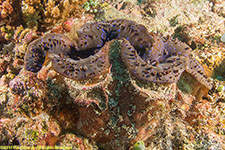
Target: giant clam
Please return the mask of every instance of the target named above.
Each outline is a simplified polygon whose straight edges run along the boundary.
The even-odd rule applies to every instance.
[[[210,89],[211,87],[210,83],[205,74],[202,66],[196,59],[192,57],[191,48],[186,44],[177,40],[160,36],[153,33],[149,33],[146,27],[133,21],[122,19],[117,19],[108,21],[89,23],[86,24],[77,31],[78,38],[74,41],[69,40],[66,36],[59,34],[55,34],[49,33],[30,43],[28,47],[28,50],[25,56],[25,69],[33,72],[37,72],[41,69],[42,65],[46,59],[47,56],[52,61],[54,70],[64,76],[78,81],[83,80],[91,79],[106,73],[110,66],[109,59],[109,42],[114,39],[121,39],[121,57],[130,73],[139,79],[150,82],[165,83],[173,83],[178,81],[183,71],[186,71],[196,78],[203,85]]]

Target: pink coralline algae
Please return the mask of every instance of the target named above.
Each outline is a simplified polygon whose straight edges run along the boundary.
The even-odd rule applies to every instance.
[[[30,43],[25,58],[25,69],[34,72],[38,72],[46,60],[52,60],[53,64],[53,69],[64,76],[78,81],[92,79],[104,74],[110,69],[109,54],[109,43],[114,39],[118,39],[122,40],[121,45],[121,57],[130,73],[141,80],[159,83],[174,83],[178,81],[182,73],[185,71],[189,73],[193,76],[202,84],[209,89],[211,88],[211,84],[209,80],[206,76],[203,67],[191,54],[192,49],[186,44],[168,37],[166,38],[153,33],[149,33],[146,27],[133,21],[122,19],[118,19],[102,22],[87,23],[77,31],[78,38],[76,40],[72,41],[62,34],[48,34]]]

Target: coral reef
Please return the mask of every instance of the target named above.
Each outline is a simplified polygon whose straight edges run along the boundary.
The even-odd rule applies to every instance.
[[[51,149],[106,150],[151,149],[225,149],[225,89],[225,45],[223,41],[224,27],[224,2],[220,0],[189,0],[185,1],[175,0],[163,0],[159,1],[151,0],[60,0],[24,0],[20,1],[12,0],[0,0],[0,55],[0,140],[1,146],[15,146],[14,149],[47,148]]]
[[[36,31],[41,32],[48,30],[52,28],[57,24],[60,26],[65,26],[64,21],[65,22],[71,17],[75,17],[80,18],[85,10],[82,7],[82,6],[86,0],[79,0],[81,1],[72,0],[54,1],[50,0],[50,1],[30,0],[14,1],[16,0],[2,0],[4,1],[0,1],[0,24],[1,30],[0,35],[0,39],[2,42],[6,42],[8,40],[14,40],[14,34],[19,34],[15,30],[16,28],[21,27],[26,28],[26,30],[30,29],[36,32]]]
[[[0,1],[0,26],[5,25],[16,25],[23,24],[22,14],[21,9],[21,1],[9,0],[2,0],[4,1]]]
[[[58,1],[60,0],[54,1],[53,0],[45,1],[41,2],[40,0],[33,0],[35,1],[29,0],[24,0],[22,4],[23,6],[23,10],[22,8],[24,19],[28,27],[41,29],[48,28],[53,25],[62,21],[60,20],[66,20],[72,16],[75,17],[80,17],[83,11],[82,5],[87,0],[79,0],[81,1],[73,0],[68,0]]]
[[[1,34],[4,38],[6,40],[12,39],[14,32],[14,27],[8,25],[6,26],[1,27]]]
[[[83,8],[86,9],[84,10],[90,13],[96,13],[100,11],[101,7],[98,1],[96,0],[89,0],[83,4]]]

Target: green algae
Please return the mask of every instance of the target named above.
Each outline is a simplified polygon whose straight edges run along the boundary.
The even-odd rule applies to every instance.
[[[43,133],[47,133],[48,131],[48,127],[46,121],[42,121],[42,125],[41,123],[42,127],[41,129]]]
[[[197,136],[196,140],[194,144],[194,149],[196,150],[211,149],[216,149],[214,150],[218,149],[216,150],[222,149],[222,145],[221,145],[215,140],[210,140],[210,139],[207,135],[199,136],[201,135]]]
[[[33,143],[34,144],[38,141],[39,137],[39,132],[35,130],[33,130],[29,129],[25,131],[25,137],[27,141]]]
[[[47,83],[48,93],[48,97],[52,99],[61,99],[62,98],[63,90],[61,86],[55,83],[50,79],[47,79]]]
[[[107,108],[106,104],[107,105],[106,103],[107,99],[104,95],[104,94],[101,90],[97,89],[91,89],[93,90],[89,90],[91,91],[87,93],[88,97],[90,97],[97,100],[99,103],[99,105],[97,105],[98,109],[95,109],[96,114],[100,115],[102,111],[103,111]]]
[[[121,147],[125,146],[125,143],[132,139],[136,137],[138,131],[137,130],[135,126],[135,124],[125,125],[127,124],[120,124],[123,118],[120,108],[119,103],[122,99],[121,94],[125,92],[124,87],[128,88],[128,87],[132,86],[130,82],[128,71],[124,65],[121,59],[120,54],[120,42],[119,40],[115,40],[111,43],[110,48],[110,54],[109,52],[110,63],[112,64],[111,69],[111,75],[113,80],[110,84],[109,86],[110,88],[113,84],[113,90],[111,89],[106,89],[106,92],[108,96],[108,104],[110,113],[110,117],[111,116],[107,125],[107,128],[103,128],[104,132],[105,135],[109,135],[112,131],[115,135],[115,139],[114,142],[117,147]],[[121,132],[123,131],[125,130],[128,137],[127,139],[123,139],[126,137],[121,137]],[[132,115],[133,111],[137,108],[135,107],[137,106],[129,105],[131,109],[130,114]],[[104,144],[100,146],[105,148]]]
[[[117,124],[119,120],[119,116],[120,110],[118,106],[118,103],[120,98],[121,92],[121,88],[129,85],[129,77],[128,72],[125,67],[120,57],[120,42],[117,40],[116,40],[112,42],[110,46],[110,51],[109,56],[112,67],[111,69],[112,73],[113,82],[116,83],[114,93],[109,94],[109,107],[112,112],[112,116],[110,120],[110,126],[115,127],[116,127]],[[115,108],[117,109],[114,109]]]
[[[133,149],[134,150],[145,150],[145,146],[144,141],[138,141],[134,144]]]
[[[220,92],[224,91],[224,86],[223,85],[219,85],[216,89],[219,93]]]
[[[116,87],[114,93],[111,93],[109,96],[109,107],[112,108],[117,106],[118,105],[118,101],[120,94],[121,87],[125,85],[124,84],[127,80],[126,76],[124,76],[125,71],[124,69],[125,67],[117,60],[120,60],[120,45],[119,41],[115,40],[115,41],[111,43],[110,47],[110,51],[109,55],[110,61],[112,65],[112,69],[111,67],[113,82],[117,81],[116,82]],[[113,122],[115,122],[114,120]]]
[[[83,5],[83,9],[84,8],[86,12],[93,13],[95,14],[100,11],[101,7],[99,4],[100,3],[96,0],[90,0],[86,1]]]
[[[186,81],[185,81],[184,77],[181,76],[180,80],[177,82],[178,88],[182,90],[183,92],[187,93],[191,93],[192,91],[191,85]]]
[[[183,42],[186,42],[190,40],[188,36],[189,35],[184,32],[186,29],[187,28],[186,25],[181,25],[177,26],[177,27],[174,32],[173,37],[173,38],[177,38],[179,40]],[[191,48],[193,48],[192,45]]]
[[[116,97],[119,97],[120,95],[120,91],[123,86],[128,86],[129,84],[129,75],[127,70],[120,57],[120,42],[117,40],[116,40],[111,44],[110,49],[110,61],[112,65],[112,67],[111,69],[113,73],[112,79],[113,78],[114,79],[112,80],[117,82],[116,86],[116,90],[115,91]]]
[[[174,27],[179,24],[179,23],[178,19],[179,15],[177,15],[173,17],[169,20],[170,26]]]
[[[223,59],[220,64],[220,65],[217,66],[213,71],[213,77],[212,75],[213,78],[218,80],[221,81],[225,81],[225,59]]]

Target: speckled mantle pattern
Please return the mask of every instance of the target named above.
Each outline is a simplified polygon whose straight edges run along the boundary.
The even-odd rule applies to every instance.
[[[166,38],[153,33],[149,33],[146,27],[133,21],[122,19],[118,19],[102,22],[87,23],[77,31],[78,38],[74,41],[69,40],[65,35],[50,33],[30,43],[28,47],[28,50],[25,56],[25,69],[29,71],[36,72],[40,70],[46,59],[46,56],[52,60],[54,70],[66,77],[76,80],[82,80],[91,79],[106,73],[110,66],[109,59],[109,49],[110,41],[114,39],[121,39],[121,57],[128,69],[130,73],[139,79],[152,82],[163,83],[173,83],[178,81],[183,71],[186,71],[192,75],[202,84],[211,89],[211,85],[204,72],[204,70],[200,63],[195,59],[193,57],[191,53],[192,49],[186,44],[168,37]]]

